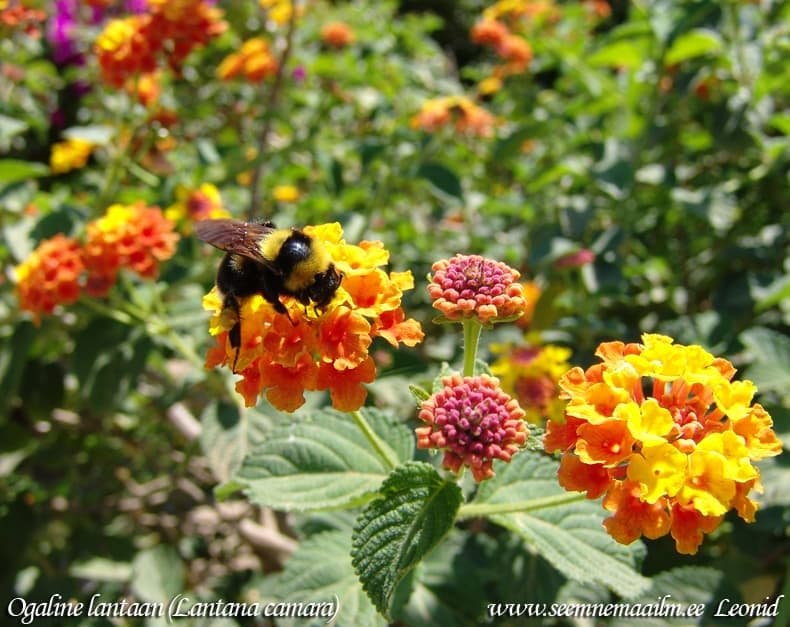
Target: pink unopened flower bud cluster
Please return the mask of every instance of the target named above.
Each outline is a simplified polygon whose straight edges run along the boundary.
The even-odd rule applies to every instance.
[[[442,379],[443,388],[422,403],[418,418],[428,425],[416,429],[418,448],[429,448],[444,449],[443,466],[456,473],[462,465],[470,468],[477,482],[494,476],[492,465],[494,458],[509,462],[512,456],[527,441],[528,431],[524,419],[525,414],[516,401],[500,389],[498,380],[488,375],[466,377],[456,374]]]
[[[484,324],[500,319],[510,319],[517,317],[525,311],[526,305],[522,286],[518,281],[520,273],[506,264],[477,255],[463,255],[459,254],[448,260],[437,261],[432,267],[434,274],[428,286],[428,290],[433,302],[433,307],[439,310],[449,321],[475,317]]]

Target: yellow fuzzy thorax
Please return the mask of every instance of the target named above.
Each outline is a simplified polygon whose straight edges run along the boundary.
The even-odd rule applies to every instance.
[[[296,264],[285,278],[284,283],[285,289],[291,292],[296,292],[304,289],[314,282],[316,274],[326,272],[332,260],[325,248],[314,237],[309,237],[311,253],[308,258]],[[259,246],[265,259],[270,260],[276,266],[275,262],[283,245],[295,232],[291,229],[276,229],[260,242]]]

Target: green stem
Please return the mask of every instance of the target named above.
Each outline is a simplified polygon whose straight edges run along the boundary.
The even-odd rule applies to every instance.
[[[461,506],[456,519],[461,520],[476,517],[482,517],[500,514],[515,513],[524,513],[585,500],[584,494],[576,493],[567,493],[553,496],[509,503],[489,504],[484,503],[480,504],[470,503]]]
[[[120,310],[109,307],[102,302],[91,297],[87,297],[80,300],[80,304],[94,311],[94,312],[112,319],[123,324],[131,326],[137,324],[138,320],[128,313]]]
[[[463,376],[474,376],[476,355],[480,336],[482,330],[482,326],[479,321],[473,318],[468,318],[463,320],[464,349]]]
[[[360,429],[373,448],[388,468],[393,470],[398,464],[398,458],[394,452],[373,430],[362,415],[358,410],[350,413],[355,423]]]
[[[263,157],[268,149],[269,137],[275,112],[278,106],[279,99],[284,83],[285,68],[292,50],[298,11],[298,4],[294,0],[291,4],[291,12],[286,32],[284,48],[278,62],[277,70],[269,92],[264,113],[265,117],[257,145],[259,162],[253,171],[251,185],[250,203],[247,213],[249,218],[255,215],[260,209],[262,191],[261,186],[262,175],[266,164]]]
[[[191,346],[184,342],[177,332],[164,322],[160,320],[154,320],[155,327],[166,342],[186,359],[194,366],[199,369],[204,368],[204,362]]]

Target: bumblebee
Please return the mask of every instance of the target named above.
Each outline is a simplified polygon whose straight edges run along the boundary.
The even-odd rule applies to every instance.
[[[332,299],[343,277],[335,268],[328,253],[318,240],[297,229],[278,229],[272,222],[246,222],[229,219],[202,220],[195,224],[197,236],[202,240],[226,252],[217,272],[216,285],[223,298],[223,307],[236,313],[236,321],[228,335],[231,346],[237,350],[232,369],[235,374],[241,343],[241,305],[239,299],[260,294],[280,313],[288,315],[287,310],[279,298],[283,295],[292,296],[305,306],[312,303],[317,307],[325,307]]]

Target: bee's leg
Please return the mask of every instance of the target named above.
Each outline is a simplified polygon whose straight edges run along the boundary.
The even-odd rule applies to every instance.
[[[233,375],[237,373],[237,364],[240,352],[241,344],[241,324],[238,320],[230,330],[228,335],[231,346],[235,348],[235,354],[232,366]]]
[[[227,334],[231,347],[236,349],[232,367],[232,371],[235,375],[237,372],[236,368],[240,352],[241,344],[241,309],[240,304],[234,294],[226,294],[224,301],[224,308],[232,310],[236,316],[236,321]]]
[[[283,314],[287,317],[292,324],[295,324],[293,320],[290,316],[290,314],[287,309],[282,303],[279,299],[278,295],[273,302],[271,301],[274,308],[278,313]]]

